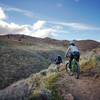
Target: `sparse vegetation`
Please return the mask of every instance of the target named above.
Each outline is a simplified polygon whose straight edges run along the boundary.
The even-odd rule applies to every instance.
[[[15,90],[18,95],[20,90],[24,95],[24,91],[27,95],[28,88],[29,89],[33,88],[30,95],[28,94],[30,97],[29,100],[43,100],[40,98],[48,98],[48,100],[64,100],[64,99],[60,93],[59,88],[59,84],[57,83],[60,78],[60,74],[66,74],[65,71],[65,65],[63,64],[61,65],[62,67],[60,71],[63,71],[63,73],[57,71],[53,64],[49,67],[49,66],[52,62],[53,59],[54,61],[54,56],[58,54],[59,54],[63,57],[64,57],[64,53],[66,49],[67,40],[65,45],[65,41],[61,42],[61,41],[54,40],[48,39],[49,38],[43,40],[41,39],[34,38],[35,40],[32,38],[24,36],[21,40],[22,41],[18,41],[19,37],[18,37],[10,36],[10,40],[9,37],[5,37],[4,40],[1,37],[0,40],[0,87],[1,89],[7,87],[7,86],[12,84],[14,82],[22,79],[24,80],[21,82],[20,82],[14,86],[15,85],[10,86],[12,87],[11,92],[12,93],[13,89],[17,89]],[[81,57],[80,63],[81,67],[81,72],[85,73],[86,72],[92,71],[100,74],[100,56],[98,55],[96,55],[99,50],[99,48],[97,51],[93,52],[91,48],[97,47],[94,45],[93,47],[89,48],[89,50],[91,49],[91,52],[83,53],[83,54]],[[65,85],[64,87],[69,88],[71,83],[72,83],[72,80],[68,79],[70,80],[64,80],[68,86]],[[88,50],[88,48],[84,47],[81,44],[83,51]],[[89,41],[93,44],[98,44],[99,43],[95,43],[91,41]],[[82,44],[84,44],[82,40],[81,43]],[[75,84],[73,83],[74,86],[77,82]],[[23,78],[25,78],[27,79],[23,79]],[[9,89],[11,88],[6,88]],[[15,96],[16,98],[16,93]],[[18,92],[17,90],[18,88]]]
[[[51,90],[51,100],[63,100],[63,98],[60,94],[58,88],[59,87],[56,83],[60,76],[58,75],[60,74],[54,74],[56,75],[52,75],[47,78],[45,82],[45,87],[50,90]]]
[[[81,70],[81,71],[85,72],[86,71],[97,69],[96,68],[99,62],[98,60],[100,60],[98,58],[100,57],[98,57],[94,54],[91,52],[89,56],[89,54],[85,56],[82,57],[80,62]]]
[[[96,56],[92,57],[89,59],[82,59],[81,66],[81,70],[85,71],[93,69],[96,67],[96,57],[94,57]]]
[[[46,100],[63,100],[62,96],[59,94],[58,86],[56,82],[58,82],[56,81],[60,78],[60,74],[56,72],[51,72],[51,74],[49,70],[48,69],[49,74],[48,72],[45,76],[40,74],[42,73],[41,72],[37,74],[34,80],[35,80],[36,87],[35,88],[35,89],[30,97],[30,99],[28,100],[36,100],[34,99],[38,100],[36,99],[41,100],[40,97],[42,98],[43,96],[49,99]]]
[[[57,50],[53,50],[55,51],[49,50],[49,48],[45,51],[39,50],[42,48],[37,45],[35,45],[37,49],[35,49],[33,45],[29,46],[30,45],[23,45],[22,42],[24,41],[18,42],[18,40],[14,41],[16,40],[12,41],[11,39],[7,40],[2,40],[1,38],[0,43],[0,70],[1,68],[0,75],[0,88],[4,88],[14,82],[23,78],[25,78],[29,76],[30,74],[38,72],[42,70],[43,69],[49,68],[47,67],[49,66],[51,62],[51,58],[50,57],[56,53],[57,55],[57,52],[63,54],[64,54],[63,51]],[[53,46],[52,47],[53,49]]]

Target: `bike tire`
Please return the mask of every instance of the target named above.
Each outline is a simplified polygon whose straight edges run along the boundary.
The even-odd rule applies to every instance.
[[[80,66],[78,62],[76,60],[76,67],[77,65],[76,73],[76,77],[75,75],[76,79],[78,79],[80,78]]]

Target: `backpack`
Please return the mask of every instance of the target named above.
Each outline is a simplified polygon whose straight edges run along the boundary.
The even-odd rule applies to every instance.
[[[61,56],[57,56],[56,61],[55,59],[56,63],[57,64],[58,64],[62,63],[62,59]]]

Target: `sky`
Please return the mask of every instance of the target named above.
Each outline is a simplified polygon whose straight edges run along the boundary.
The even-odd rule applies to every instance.
[[[84,40],[88,39],[93,40],[100,41],[100,10],[99,12],[100,6],[100,0],[0,0],[0,35],[9,34],[23,34],[35,37],[38,37],[43,38],[48,37],[61,40]]]

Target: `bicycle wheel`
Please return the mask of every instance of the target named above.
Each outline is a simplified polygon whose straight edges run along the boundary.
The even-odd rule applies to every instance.
[[[69,63],[67,63],[66,66],[66,71],[68,74],[68,75],[72,76],[72,73],[70,68],[69,67]]]
[[[73,58],[72,65],[72,71],[74,74],[76,79],[79,79],[80,73],[80,67],[78,62],[74,59]]]
[[[76,79],[79,79],[80,75],[80,67],[78,62],[76,60],[76,67],[77,65],[76,70],[76,77],[75,75]]]

